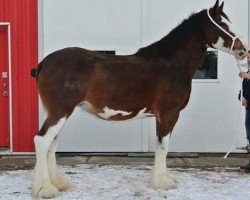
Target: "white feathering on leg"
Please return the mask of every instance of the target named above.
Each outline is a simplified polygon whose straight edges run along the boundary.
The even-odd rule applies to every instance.
[[[59,191],[64,191],[70,188],[70,183],[66,180],[60,176],[60,175],[56,161],[56,157],[55,154],[58,144],[58,138],[55,138],[52,143],[49,150],[48,155],[48,169],[51,183],[55,186],[56,186]]]
[[[56,196],[59,192],[57,188],[52,184],[51,184],[48,170],[47,161],[48,152],[51,144],[54,139],[59,132],[62,128],[66,121],[66,117],[60,119],[56,125],[52,126],[49,128],[44,136],[38,136],[38,135],[34,137],[34,141],[36,149],[36,163],[34,173],[34,178],[32,186],[32,194],[33,198],[42,197],[47,198],[51,198]]]
[[[168,136],[163,137],[162,144],[158,144],[157,151],[156,149],[155,155],[155,159],[153,172],[152,183],[152,187],[155,189],[166,189],[175,188],[177,185],[176,181],[175,176],[170,173],[167,171],[166,162],[166,157],[168,152],[170,135],[166,135]]]

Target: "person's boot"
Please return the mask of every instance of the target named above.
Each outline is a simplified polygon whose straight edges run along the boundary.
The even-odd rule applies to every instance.
[[[240,167],[240,169],[245,171],[246,172],[250,172],[250,159],[249,162],[247,165],[243,166]]]

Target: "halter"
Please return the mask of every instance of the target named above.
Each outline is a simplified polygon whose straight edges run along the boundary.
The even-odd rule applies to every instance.
[[[211,22],[215,25],[226,34],[231,38],[233,42],[232,43],[230,50],[230,54],[232,54],[233,50],[233,47],[235,43],[235,40],[239,38],[239,37],[234,36],[232,35],[228,32],[223,29],[220,25],[216,23],[210,15],[209,13],[209,9],[207,9],[207,14]]]

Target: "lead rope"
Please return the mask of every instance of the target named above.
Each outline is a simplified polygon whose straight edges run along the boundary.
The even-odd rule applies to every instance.
[[[234,138],[230,149],[228,151],[224,157],[224,159],[227,159],[229,154],[231,153],[234,147],[236,139],[236,137],[239,131],[240,121],[240,116],[242,109],[243,94],[242,79],[243,81],[242,77],[240,82],[241,84],[240,89],[241,87],[240,102],[240,106],[238,115],[237,126],[234,134]],[[238,60],[237,59],[238,64],[237,64],[239,71],[240,74],[241,70],[240,65]]]
[[[243,88],[242,87],[242,78],[241,81],[241,93],[240,106],[238,115],[237,126],[236,130],[235,130],[233,142],[231,146],[231,147],[227,153],[224,157],[224,159],[227,159],[228,156],[232,151],[235,144],[237,134],[239,129],[240,121],[240,115],[242,107],[241,105],[242,103]],[[216,26],[222,31],[226,34],[232,39],[232,43],[230,48],[230,52],[229,53],[233,55],[233,49],[236,39],[240,38],[236,36],[234,36],[228,32],[223,29],[220,25],[216,23],[210,15],[209,10],[208,8],[207,10],[207,14],[211,22]],[[241,70],[240,65],[238,60],[237,59],[238,64],[237,65],[239,69],[239,72],[241,72]]]

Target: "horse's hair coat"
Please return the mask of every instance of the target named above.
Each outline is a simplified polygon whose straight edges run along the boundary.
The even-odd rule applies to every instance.
[[[211,22],[205,9],[197,13],[193,14],[174,29],[166,36],[157,42],[141,49],[136,54],[125,56],[119,56],[109,55],[80,48],[66,48],[52,53],[45,58],[31,74],[36,77],[39,92],[47,117],[39,132],[35,137],[36,155],[37,159],[32,190],[33,198],[40,196],[50,198],[65,190],[69,187],[69,183],[60,176],[56,164],[55,153],[57,145],[57,136],[68,118],[77,106],[84,108],[89,113],[106,120],[124,120],[141,117],[156,116],[158,147],[156,151],[152,183],[154,188],[171,188],[176,187],[177,183],[173,175],[167,172],[166,164],[170,135],[178,119],[180,111],[186,106],[189,100],[191,89],[192,78],[197,66],[202,60],[208,47],[219,46],[228,52],[231,46],[236,57],[242,59],[247,55],[246,48],[240,40],[236,38],[235,43],[222,31]],[[209,11],[216,23],[220,23],[227,16],[222,12],[223,3],[219,6],[218,0]],[[223,23],[223,28],[227,31],[230,27]]]

